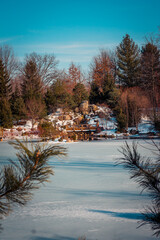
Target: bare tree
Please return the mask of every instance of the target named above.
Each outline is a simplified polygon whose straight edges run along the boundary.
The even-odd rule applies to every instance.
[[[31,60],[32,62],[36,63],[39,76],[40,76],[42,81],[44,84],[45,85],[51,85],[54,80],[58,78],[59,73],[57,68],[58,62],[53,54],[51,55],[47,54],[43,55],[38,54],[34,52],[29,55],[27,55],[25,61],[28,62]]]
[[[115,77],[114,79],[115,73],[115,67],[114,62],[112,57],[111,59],[111,54],[108,53],[108,51],[102,49],[99,54],[95,57],[94,57],[90,66],[90,75],[91,83],[90,81],[91,86],[90,97],[90,102],[93,103],[101,103],[105,101],[106,103],[109,98],[109,94],[115,87]]]
[[[146,96],[145,92],[140,89],[141,88],[135,87],[131,87],[133,88],[128,88],[124,89],[121,95],[121,102],[122,108],[124,112],[126,115],[127,124],[126,128],[136,126],[137,131],[138,129],[138,123],[140,122],[143,109],[149,108],[150,104],[150,102],[148,98]]]
[[[18,70],[18,68],[19,64],[17,59],[15,58],[14,53],[12,48],[7,45],[5,45],[0,47],[0,57],[3,63],[5,68],[6,68],[9,78],[12,79],[14,78]]]
[[[33,128],[36,121],[37,120],[41,118],[45,115],[45,104],[42,103],[42,101],[35,99],[37,98],[31,98],[33,99],[29,99],[26,103],[26,109],[28,118],[30,118],[32,122],[32,128]]]
[[[106,76],[111,75],[113,77],[114,77],[114,73],[115,67],[113,60],[114,59],[111,59],[110,55],[107,50],[102,49],[99,54],[95,57],[94,57],[90,66],[90,76],[91,82],[96,82],[97,86],[101,89],[102,89],[103,84],[106,78]]]
[[[79,65],[76,65],[72,62],[69,67],[68,69],[68,73],[63,72],[61,75],[61,79],[62,77],[66,85],[66,90],[69,94],[73,94],[73,90],[76,85],[76,84],[81,83],[83,83],[85,81],[84,74],[83,74],[81,69]]]

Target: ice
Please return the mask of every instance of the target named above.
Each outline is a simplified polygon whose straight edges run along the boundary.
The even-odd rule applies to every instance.
[[[68,157],[64,159],[50,158],[50,165],[54,167],[54,176],[51,177],[51,182],[47,183],[38,190],[34,192],[34,198],[24,207],[14,207],[14,211],[2,221],[3,231],[0,233],[1,239],[6,240],[14,239],[19,240],[23,239],[28,240],[61,240],[68,239],[70,240],[77,239],[82,236],[86,236],[86,239],[93,240],[97,239],[100,240],[129,240],[153,240],[152,233],[148,225],[137,229],[138,221],[142,219],[141,213],[146,205],[151,203],[147,193],[140,194],[141,190],[135,182],[129,178],[129,173],[121,166],[115,166],[116,159],[120,156],[118,149],[123,145],[123,141],[119,140],[109,140],[111,141],[91,142],[67,143],[62,144],[68,149]],[[0,160],[3,159],[2,165],[5,161],[4,157],[7,152],[8,157],[13,157],[12,148],[6,142],[0,145]],[[139,141],[141,146],[140,151],[145,153],[148,157],[152,152],[142,148],[148,144],[143,141]],[[128,144],[132,144],[132,140],[128,140]]]

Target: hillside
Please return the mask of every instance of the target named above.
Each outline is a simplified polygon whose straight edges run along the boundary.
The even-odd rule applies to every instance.
[[[122,138],[154,138],[159,136],[155,130],[152,121],[145,116],[142,117],[137,129],[134,127],[129,127],[125,132],[121,133],[117,131],[117,123],[113,113],[111,109],[104,105],[99,106],[97,105],[89,105],[87,101],[85,101],[80,105],[79,109],[76,109],[75,112],[71,111],[65,111],[59,107],[54,113],[49,114],[46,118],[41,120],[41,123],[49,123],[52,125],[56,132],[50,136],[47,137],[44,133],[43,136],[39,127],[39,122],[34,123],[34,128],[32,128],[32,124],[31,120],[21,120],[18,124],[14,124],[13,129],[3,129],[3,140],[18,138],[28,137],[34,139],[41,139],[41,138],[49,140],[50,139],[56,141],[60,140],[61,141],[89,140],[93,140],[113,138],[117,139]]]

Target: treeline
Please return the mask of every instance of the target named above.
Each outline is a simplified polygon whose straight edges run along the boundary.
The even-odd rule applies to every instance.
[[[58,107],[68,110],[70,109],[75,110],[83,100],[88,100],[93,104],[107,104],[113,111],[117,119],[119,131],[122,131],[130,126],[138,126],[142,112],[146,111],[150,116],[154,122],[156,127],[160,129],[160,117],[159,113],[160,103],[160,50],[158,43],[151,39],[146,42],[141,49],[138,46],[128,34],[125,35],[119,45],[113,53],[105,50],[101,50],[98,55],[94,57],[91,63],[88,74],[84,74],[79,66],[71,63],[67,70],[59,70],[58,63],[54,55],[41,55],[34,53],[26,56],[23,62],[19,62],[14,56],[13,49],[7,46],[0,47],[0,125],[5,128],[12,127],[13,120],[18,121],[25,118],[32,119],[32,124],[34,125],[35,120],[39,119],[52,112]]]

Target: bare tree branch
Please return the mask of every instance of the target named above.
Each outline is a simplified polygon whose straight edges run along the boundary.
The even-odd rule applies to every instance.
[[[57,68],[58,62],[53,54],[51,55],[47,54],[43,55],[40,55],[34,52],[31,54],[26,56],[26,61],[32,60],[32,61],[36,63],[38,72],[41,77],[42,82],[46,85],[50,85],[58,76],[58,72]]]
[[[0,47],[0,58],[1,58],[9,76],[10,79],[11,77],[11,79],[16,76],[14,75],[17,73],[19,64],[17,59],[15,58],[14,53],[12,48],[7,45],[5,45]]]

